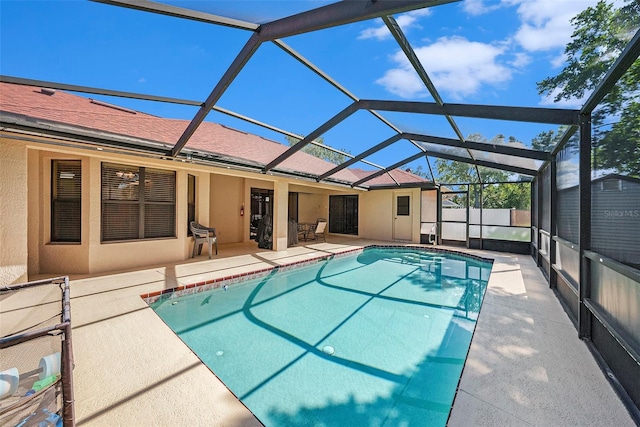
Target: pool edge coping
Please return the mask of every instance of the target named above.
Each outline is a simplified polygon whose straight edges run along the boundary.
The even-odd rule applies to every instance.
[[[255,270],[192,283],[171,288],[140,294],[140,298],[149,306],[160,300],[176,298],[186,295],[203,292],[232,285],[247,280],[255,279],[267,276],[278,272],[311,265],[328,260],[342,257],[352,255],[357,252],[363,252],[368,249],[406,249],[422,251],[432,251],[457,255],[466,257],[485,262],[494,263],[494,258],[487,258],[465,252],[431,246],[415,245],[395,245],[373,244],[358,248],[332,253],[325,253],[313,258],[263,268]]]

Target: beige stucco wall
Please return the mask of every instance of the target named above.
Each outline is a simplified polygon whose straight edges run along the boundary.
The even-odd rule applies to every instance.
[[[90,222],[89,251],[89,272],[94,273],[132,268],[141,265],[151,265],[169,262],[186,258],[184,242],[187,238],[187,172],[183,170],[176,170],[176,237],[124,242],[101,242],[101,190],[100,186],[101,164],[101,159],[93,158],[90,160],[91,170],[90,202],[91,206],[89,224]],[[143,166],[153,166],[171,170],[164,165],[150,165],[146,162],[133,162],[129,161],[126,163]]]
[[[209,223],[210,205],[210,176],[213,168],[130,156],[123,154],[78,148],[62,147],[42,143],[35,137],[30,141],[19,141],[12,139],[3,139],[2,174],[3,223],[0,250],[0,269],[4,281],[26,281],[29,276],[83,273],[95,273],[146,266],[184,259],[190,257],[193,241],[187,234],[187,175],[196,175],[197,197],[196,205],[198,218],[205,223]],[[101,242],[101,165],[103,161],[176,171],[176,238],[121,242]],[[80,244],[50,243],[51,159],[78,159],[82,161],[82,239]],[[243,178],[229,177],[241,183]],[[25,191],[14,191],[21,186]]]
[[[23,282],[27,279],[28,258],[27,229],[27,209],[28,205],[27,182],[27,158],[25,145],[12,141],[0,139],[0,206],[0,284],[6,285]]]
[[[316,223],[317,218],[324,218],[328,219],[328,195],[320,193],[298,193],[298,222]]]
[[[394,190],[376,190],[360,194],[359,203],[359,237],[370,239],[385,240],[390,241],[394,240],[393,231],[393,226],[395,195],[399,194],[411,196],[411,214],[412,228],[411,242],[415,243],[419,243],[420,239],[420,222],[421,208],[420,189],[403,189],[402,191]]]
[[[20,140],[13,138],[2,138],[2,153],[0,172],[2,222],[0,248],[0,283],[24,282],[31,276],[82,273],[96,273],[133,268],[183,260],[191,255],[193,240],[187,236],[187,191],[189,174],[196,176],[196,219],[205,225],[217,228],[219,244],[249,241],[250,202],[251,188],[274,189],[274,218],[275,251],[287,248],[288,193],[298,192],[298,218],[300,222],[315,222],[318,217],[329,218],[329,196],[336,194],[359,194],[359,237],[386,240],[393,240],[393,190],[364,191],[269,175],[260,176],[246,172],[195,164],[137,156],[78,145],[58,144],[56,140],[19,136]],[[101,165],[103,161],[176,171],[176,237],[122,242],[101,242]],[[80,244],[50,243],[51,179],[51,164],[53,159],[77,159],[82,161],[82,239]],[[403,190],[412,194],[413,242],[419,242],[420,212],[420,190]],[[244,216],[240,215],[240,207],[244,204]]]
[[[285,250],[288,246],[288,208],[289,186],[287,181],[280,179],[274,183],[273,224],[273,250]]]
[[[242,242],[244,238],[243,228],[247,214],[240,216],[240,208],[244,202],[244,178],[216,174],[212,174],[210,178],[210,205],[209,224],[203,224],[216,228],[219,243],[225,243]]]
[[[393,192],[385,190],[371,191],[360,195],[359,202],[359,217],[358,222],[360,236],[366,238],[384,240],[392,240],[392,201]]]
[[[75,153],[38,150],[28,149],[29,165],[29,176],[28,180],[29,194],[29,244],[30,248],[29,257],[29,274],[66,272],[64,274],[83,273],[90,271],[89,264],[89,248],[90,214],[91,198],[87,195],[91,194],[91,172],[89,158]],[[47,207],[51,207],[52,163],[53,159],[74,160],[80,160],[82,164],[82,198],[81,243],[51,243],[51,210]]]

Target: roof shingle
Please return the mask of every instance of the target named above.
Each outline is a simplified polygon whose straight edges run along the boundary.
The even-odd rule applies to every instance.
[[[33,119],[44,120],[124,136],[143,139],[173,146],[190,123],[186,120],[163,118],[101,102],[95,102],[88,98],[57,90],[52,94],[37,87],[8,83],[0,83],[0,110],[9,113],[23,115]],[[262,137],[227,127],[216,123],[205,121],[197,129],[189,140],[185,148],[195,151],[243,160],[265,165],[286,151],[289,147]],[[335,165],[306,153],[299,151],[277,166],[279,170],[315,175],[320,175],[332,169]],[[397,169],[391,172],[393,179],[386,173],[366,183],[370,186],[404,183],[425,182],[422,178],[404,171]],[[352,183],[373,172],[359,169],[344,169],[331,176],[331,178]]]

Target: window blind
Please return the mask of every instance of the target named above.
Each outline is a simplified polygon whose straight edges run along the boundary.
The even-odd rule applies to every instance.
[[[81,160],[52,160],[51,232],[51,242],[75,242],[79,243],[81,240]]]
[[[102,163],[102,241],[129,240],[152,238],[175,237],[175,203],[176,185],[175,172],[134,166]]]

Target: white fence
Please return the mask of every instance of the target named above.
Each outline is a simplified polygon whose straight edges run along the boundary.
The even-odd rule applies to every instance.
[[[531,236],[531,231],[530,227],[515,227],[511,225],[512,209],[485,209],[469,208],[469,237],[501,240],[530,242]],[[467,212],[466,208],[442,208],[442,239],[449,240],[464,241],[467,237]],[[482,214],[482,226],[479,225]]]

